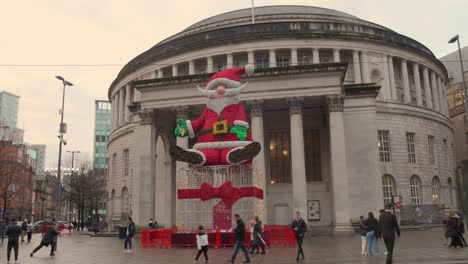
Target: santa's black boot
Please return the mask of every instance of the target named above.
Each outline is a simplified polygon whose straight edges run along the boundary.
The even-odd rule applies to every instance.
[[[196,151],[192,151],[184,149],[178,146],[171,146],[170,149],[170,156],[175,160],[189,163],[193,165],[202,165],[205,161],[204,157],[202,152]]]
[[[257,155],[260,151],[261,147],[260,143],[256,142],[253,142],[241,148],[237,148],[231,151],[228,155],[227,160],[232,164],[239,164],[246,161],[251,159]]]

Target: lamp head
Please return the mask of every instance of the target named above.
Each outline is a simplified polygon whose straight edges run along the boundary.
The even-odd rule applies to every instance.
[[[65,81],[63,77],[61,76],[55,76],[58,80]]]
[[[66,81],[64,81],[64,84],[67,86],[72,86],[74,85],[70,82]]]
[[[458,33],[457,35],[451,38],[448,42],[449,43],[453,43],[458,40],[459,36]]]

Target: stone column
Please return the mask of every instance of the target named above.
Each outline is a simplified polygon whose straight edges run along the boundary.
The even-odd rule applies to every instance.
[[[383,64],[384,77],[384,81],[383,88],[380,89],[384,89],[384,98],[381,98],[387,101],[391,101],[392,99],[391,89],[390,78],[388,63],[388,58],[387,56],[382,54]]]
[[[157,77],[157,70],[152,70],[154,71],[151,71],[150,79],[156,79]]]
[[[210,55],[210,57],[207,57],[207,71],[205,72],[209,73],[212,73],[213,71],[214,61],[213,63],[213,59]]]
[[[131,103],[131,90],[132,88],[130,84],[128,84],[126,85],[126,89],[125,106],[124,104],[125,112],[125,123],[129,123],[130,121],[130,112],[128,108],[128,107]]]
[[[119,109],[118,107],[119,115],[119,119],[118,123],[120,127],[121,126],[124,124],[124,108],[125,98],[124,94],[125,90],[122,86],[119,91]]]
[[[312,61],[313,64],[318,64],[320,63],[320,59],[319,50],[318,48],[315,48],[311,51],[313,52]]]
[[[163,68],[159,68],[161,69],[158,69],[158,78],[163,78]]]
[[[419,106],[423,106],[422,93],[421,86],[419,69],[419,65],[416,63],[414,63],[413,66],[413,75],[415,84],[416,96],[417,105]]]
[[[115,95],[110,97],[112,98],[110,99],[111,103],[111,125],[112,131],[115,127],[116,121],[116,113],[115,108],[116,110],[116,104]]]
[[[172,77],[177,77],[178,75],[178,65],[174,64],[173,66],[172,64]]]
[[[267,188],[266,179],[265,150],[264,143],[264,136],[263,113],[263,108],[264,100],[254,100],[252,101],[248,101],[247,103],[251,111],[251,132],[253,140],[260,143],[261,147],[260,153],[253,159],[252,165],[253,169],[258,171],[258,172],[261,177],[261,185],[257,187],[262,189],[264,193],[263,206],[263,215],[259,215],[260,219],[263,219],[264,223],[267,223],[268,218],[267,215],[267,199],[266,192]]]
[[[233,55],[230,53],[226,55],[227,57],[227,68],[232,68],[233,66]]]
[[[291,65],[294,66],[298,65],[298,55],[297,48],[291,48]]]
[[[430,84],[429,79],[428,69],[429,68],[425,67],[423,69],[423,79],[424,87],[426,98],[426,107],[432,109],[433,107],[433,102],[432,97]]]
[[[193,60],[190,60],[189,63],[189,75],[191,75],[195,74],[195,64]]]
[[[411,96],[410,89],[408,72],[407,65],[407,61],[404,59],[401,60],[402,79],[403,83],[404,99],[404,103],[411,104]]]
[[[286,100],[289,106],[291,138],[291,165],[293,201],[293,206],[294,212],[299,211],[303,216],[307,215],[307,186],[305,166],[304,146],[303,123],[302,111],[303,97],[294,97],[292,98],[287,98]]]
[[[155,163],[156,133],[154,123],[154,111],[149,109],[139,111],[140,125],[135,127],[134,133],[135,133],[134,149],[132,149],[134,158],[131,182],[127,183],[127,187],[131,190],[131,196],[132,214],[134,217],[134,221],[139,225],[145,225],[149,219],[155,216]]]
[[[346,161],[345,141],[343,113],[344,97],[341,95],[332,95],[326,97],[329,114],[330,147],[331,177],[331,184],[335,223],[335,232],[348,232],[352,230],[350,219],[349,189]]]
[[[439,102],[439,109],[441,113],[445,114],[444,108],[444,101],[446,101],[446,99],[443,95],[443,89],[441,80],[440,76],[437,75],[436,77],[437,87]]]
[[[276,67],[276,51],[273,49],[272,48],[269,52],[269,67]]]
[[[362,83],[370,83],[370,76],[368,65],[369,67],[369,61],[368,56],[366,51],[361,51],[361,62],[360,60],[361,66],[361,77]]]
[[[388,56],[388,61],[389,75],[389,79],[391,95],[392,100],[398,101],[396,87],[395,80],[394,67],[393,62],[393,58],[392,56]]]
[[[339,63],[340,61],[340,50],[338,49],[334,49],[333,52],[333,59],[334,63]]]
[[[433,106],[435,111],[439,111],[439,101],[437,85],[436,80],[436,76],[434,71],[431,71],[430,78],[431,76],[431,89],[434,101],[433,102]]]
[[[360,64],[359,55],[359,51],[355,50],[353,50],[353,63],[354,79],[354,83],[359,84],[357,83],[361,83],[361,79]]]
[[[252,51],[248,51],[248,64],[252,65],[256,65],[255,64],[254,52]]]

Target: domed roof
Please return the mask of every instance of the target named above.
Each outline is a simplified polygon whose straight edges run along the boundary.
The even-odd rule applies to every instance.
[[[325,8],[310,6],[286,5],[280,5],[276,6],[269,6],[255,7],[254,10],[255,17],[259,17],[263,16],[292,14],[303,15],[320,15],[338,17],[354,19],[360,19],[352,15],[339,11]],[[193,29],[215,23],[218,23],[223,21],[244,18],[250,18],[252,14],[252,8],[246,8],[225,13],[208,18],[194,24],[183,31],[185,31]]]

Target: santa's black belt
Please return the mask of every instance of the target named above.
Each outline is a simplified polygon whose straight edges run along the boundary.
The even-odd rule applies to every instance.
[[[197,136],[213,133],[214,135],[213,130],[213,128],[205,128],[207,129],[202,129],[198,131]],[[234,126],[228,126],[228,132],[232,127]],[[218,136],[220,135],[224,135],[222,134],[217,134]]]

